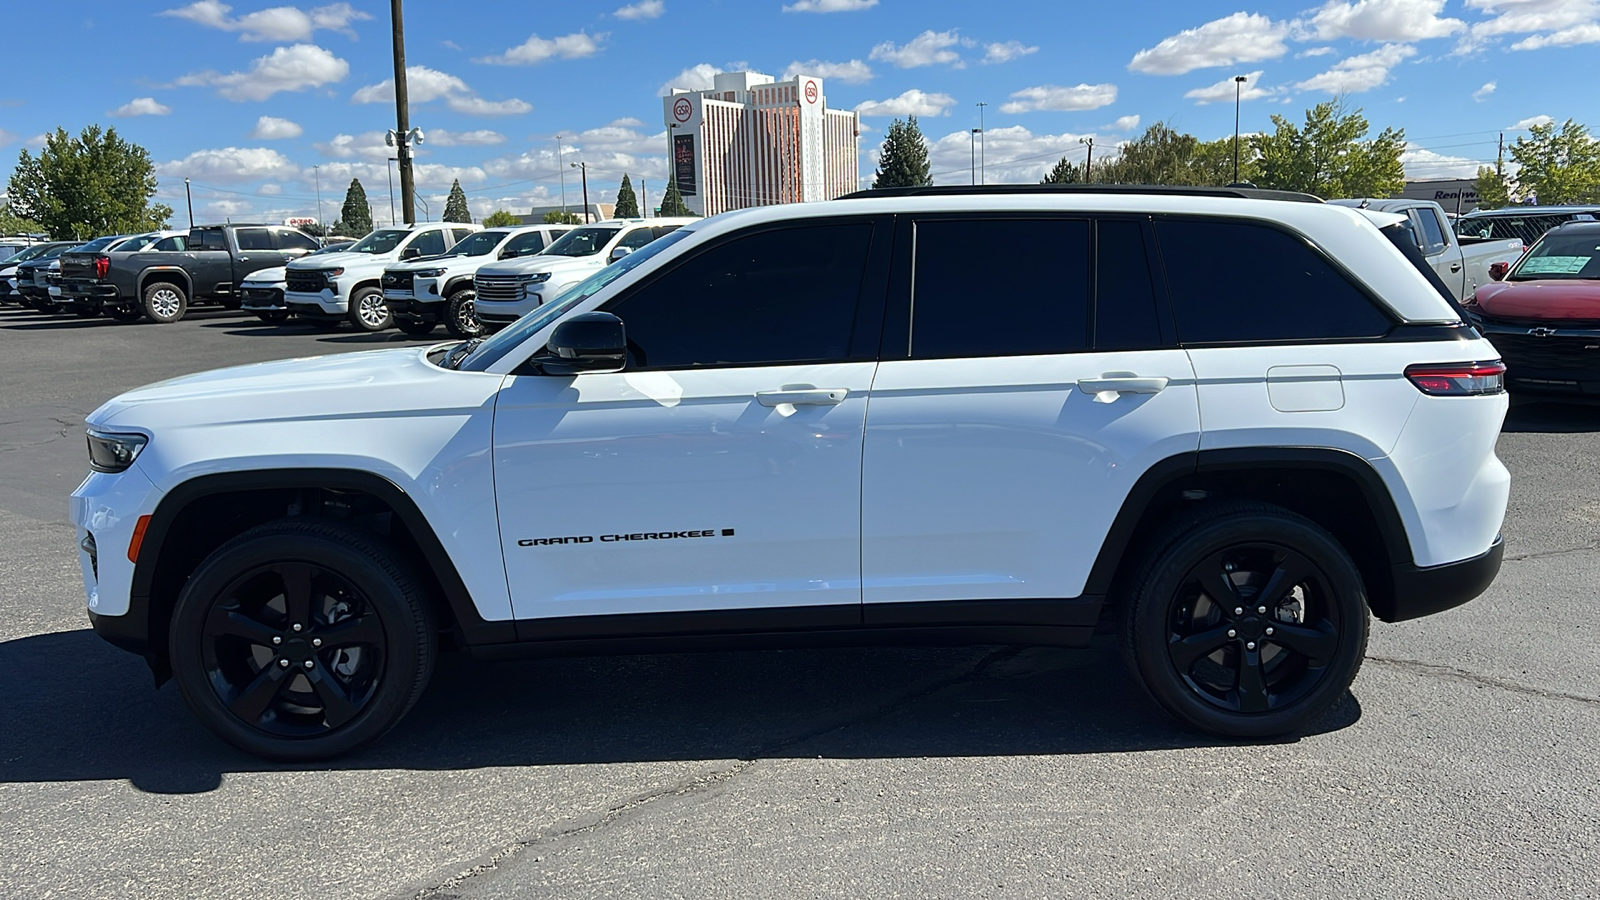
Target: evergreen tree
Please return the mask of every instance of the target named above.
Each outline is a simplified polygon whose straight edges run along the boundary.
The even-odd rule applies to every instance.
[[[452,184],[442,216],[441,221],[448,222],[471,223],[472,219],[465,194],[457,178]]]
[[[927,143],[918,126],[915,115],[904,121],[897,119],[890,124],[880,150],[879,166],[872,185],[873,189],[884,188],[928,186],[932,184]]]
[[[23,149],[7,186],[9,215],[36,223],[56,239],[145,231],[164,227],[173,212],[169,206],[149,203],[157,190],[157,180],[147,150],[122,139],[113,128],[103,130],[92,124],[75,137],[60,127],[48,137],[37,157]]]
[[[640,216],[638,200],[630,180],[629,175],[625,173],[618,191],[613,215],[617,218],[635,218]]]
[[[1044,184],[1071,184],[1080,182],[1081,173],[1079,167],[1064,156],[1040,182]]]
[[[521,224],[521,217],[502,209],[493,212],[484,218],[482,224],[486,227],[513,227]]]
[[[675,179],[669,181],[660,209],[661,216],[689,216],[694,214],[684,203],[678,190]]]
[[[372,215],[366,193],[358,179],[353,178],[348,189],[342,208],[339,221],[347,234],[359,238],[373,231]]]

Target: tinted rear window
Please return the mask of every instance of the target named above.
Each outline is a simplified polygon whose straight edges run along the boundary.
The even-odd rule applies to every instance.
[[[1393,322],[1324,258],[1301,239],[1266,225],[1232,221],[1166,220],[1157,222],[1156,230],[1180,340],[1191,343],[1292,341],[1368,337],[1385,334]]]
[[[1143,225],[1135,221],[1102,221],[1097,224],[1095,350],[1125,350],[1158,348],[1162,345],[1155,292],[1148,259]]]

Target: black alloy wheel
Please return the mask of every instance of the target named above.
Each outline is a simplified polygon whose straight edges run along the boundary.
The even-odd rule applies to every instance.
[[[272,759],[300,761],[328,758],[369,743],[391,729],[419,697],[430,673],[436,645],[418,582],[397,551],[375,535],[339,522],[306,517],[287,519],[257,527],[217,548],[195,571],[181,593],[171,622],[169,644],[174,675],[189,706],[210,729],[243,750]]]
[[[447,302],[444,319],[447,330],[451,336],[460,339],[469,339],[481,336],[485,333],[484,327],[475,315],[475,288],[462,288],[451,294]]]
[[[1296,731],[1333,704],[1349,688],[1364,656],[1369,618],[1361,573],[1342,546],[1322,528],[1293,512],[1262,504],[1234,503],[1217,507],[1173,523],[1149,546],[1126,602],[1123,649],[1134,673],[1156,701],[1172,715],[1208,732],[1241,737],[1262,737]]]

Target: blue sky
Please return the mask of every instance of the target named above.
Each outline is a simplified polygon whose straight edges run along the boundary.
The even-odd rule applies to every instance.
[[[1594,90],[1600,46],[1600,0],[1329,0],[1325,4],[1123,0],[1090,3],[915,0],[650,0],[556,3],[410,0],[405,12],[413,123],[429,134],[418,158],[418,183],[436,218],[452,179],[459,177],[476,213],[554,202],[561,192],[556,133],[564,162],[589,162],[591,198],[610,199],[624,170],[657,198],[666,168],[661,96],[666,85],[704,86],[712,71],[749,68],[779,76],[796,67],[824,77],[827,104],[863,112],[861,172],[866,179],[889,117],[915,112],[932,144],[936,181],[965,183],[969,177],[969,134],[983,101],[988,180],[1035,180],[1064,153],[1081,160],[1092,137],[1098,157],[1158,119],[1208,139],[1232,134],[1234,74],[1249,75],[1242,115],[1246,133],[1336,95],[1365,110],[1375,127],[1403,126],[1413,145],[1405,160],[1413,178],[1465,175],[1493,157],[1499,131],[1510,141],[1538,116],[1600,124]],[[351,177],[359,177],[384,219],[389,185],[383,131],[394,126],[388,4],[369,0],[284,7],[251,0],[19,5],[9,12],[7,51],[10,89],[0,96],[0,176],[47,130],[100,123],[149,148],[162,179],[162,195],[184,221],[182,177],[193,180],[197,221],[315,215],[317,181],[330,219]],[[579,179],[568,168],[565,193],[575,204]]]

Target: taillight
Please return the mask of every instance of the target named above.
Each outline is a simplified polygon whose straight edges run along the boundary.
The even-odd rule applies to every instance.
[[[109,258],[102,256],[94,259],[93,264],[95,275],[97,279],[104,279],[107,275],[109,268]]]
[[[1438,396],[1464,396],[1504,393],[1504,374],[1507,368],[1499,359],[1494,361],[1438,364],[1420,364],[1407,367],[1404,374],[1422,393]]]

